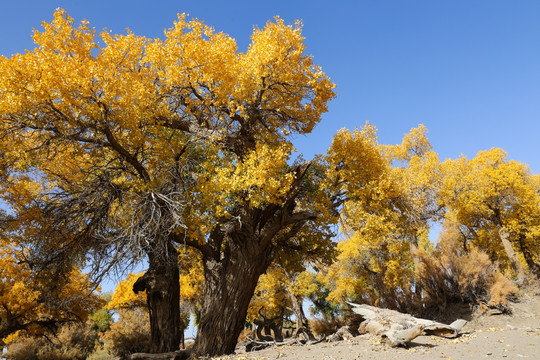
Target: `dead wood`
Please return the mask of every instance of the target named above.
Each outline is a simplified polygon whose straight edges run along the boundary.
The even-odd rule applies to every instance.
[[[135,353],[128,356],[128,360],[186,360],[190,358],[191,354],[191,350],[176,350],[178,351],[163,353]]]
[[[343,340],[348,340],[354,337],[351,332],[349,326],[343,326],[335,333],[327,339],[331,342]]]
[[[432,335],[450,338],[458,337],[460,331],[467,321],[460,319],[448,325],[430,320],[413,317],[412,315],[402,313],[392,310],[379,308],[363,304],[348,303],[352,308],[353,312],[362,316],[365,320],[360,324],[359,333],[369,333],[374,335],[381,336],[381,342],[384,342],[393,347],[404,345],[415,338],[422,335]]]
[[[308,345],[312,345],[320,343],[326,341],[326,335],[322,335],[319,339],[316,339],[308,342]]]
[[[251,341],[246,344],[245,343],[246,348],[246,352],[249,352],[261,350],[274,346],[285,346],[292,345],[298,343],[297,339],[285,342],[267,341],[259,341],[255,340]]]
[[[325,335],[320,338],[311,340],[301,339],[296,338],[291,340],[282,342],[276,341],[259,341],[255,340],[248,342],[245,346],[246,352],[258,351],[274,346],[279,346],[302,345],[312,345],[317,344],[326,340]]]

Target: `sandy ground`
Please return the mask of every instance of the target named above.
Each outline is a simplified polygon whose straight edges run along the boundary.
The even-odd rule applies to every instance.
[[[524,295],[519,303],[511,304],[513,315],[493,314],[486,314],[474,317],[462,330],[462,335],[456,339],[422,336],[417,338],[411,342],[409,347],[392,348],[380,343],[378,339],[367,335],[362,335],[347,341],[329,342],[312,345],[295,345],[276,347],[254,352],[246,353],[239,350],[236,355],[220,358],[234,360],[312,359],[345,360],[368,359],[397,360],[448,359],[535,359],[540,360],[540,293]]]

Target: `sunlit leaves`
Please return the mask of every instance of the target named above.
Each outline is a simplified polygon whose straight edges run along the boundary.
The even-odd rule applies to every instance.
[[[438,194],[442,174],[437,154],[433,152],[427,139],[425,126],[420,126],[404,136],[403,143],[391,146],[378,144],[375,126],[367,124],[360,130],[350,131],[342,130],[335,136],[328,153],[329,170],[328,174],[332,185],[338,187],[342,203],[341,216],[342,227],[347,236],[345,240],[338,244],[338,258],[328,271],[328,285],[332,290],[329,298],[338,303],[348,298],[399,309],[413,293],[414,281],[415,252],[418,247],[426,244],[429,221],[438,216],[441,209]]]
[[[462,158],[445,161],[444,166],[445,175],[442,196],[450,211],[449,218],[454,226],[458,227],[461,231],[465,246],[470,242],[478,246],[506,266],[513,262],[512,269],[519,273],[521,267],[527,265],[534,268],[538,260],[538,228],[540,221],[540,176],[531,174],[527,166],[519,162],[507,159],[507,155],[503,150],[495,148],[488,151],[481,151],[472,159]],[[513,251],[529,259],[522,258],[523,264],[519,265]],[[506,240],[510,246],[503,246]]]
[[[181,175],[195,178],[192,203],[198,203],[192,229],[210,229],[216,221],[213,212],[218,218],[225,216],[234,203],[247,200],[254,206],[277,202],[287,191],[292,178],[286,166],[293,148],[287,140],[288,134],[309,132],[327,109],[326,103],[334,97],[334,86],[304,51],[301,24],[287,25],[279,18],[269,22],[264,29],[254,29],[251,45],[245,53],[238,52],[235,40],[197,20],[189,20],[186,15],[180,15],[172,27],[165,31],[165,39],[148,39],[128,31],[126,35],[117,35],[105,30],[98,34],[84,21],[78,26],[64,10],[58,9],[51,23],[43,22],[43,30],[34,32],[35,49],[9,58],[0,58],[0,113],[2,117],[1,131],[12,139],[4,144],[6,135],[1,137],[4,159],[10,159],[9,171],[37,168],[42,182],[70,190],[97,176],[105,176],[124,189],[138,192],[161,187],[173,166],[190,171]],[[202,174],[194,175],[193,162],[197,163]],[[211,179],[204,178],[209,174],[217,174]]]
[[[31,335],[39,334],[48,331],[65,322],[80,320],[85,320],[90,314],[103,305],[103,300],[92,291],[92,287],[86,276],[77,269],[73,269],[66,274],[55,274],[47,271],[37,272],[28,262],[23,261],[27,257],[22,249],[15,244],[2,241],[0,245],[0,336],[3,338],[22,330]]]

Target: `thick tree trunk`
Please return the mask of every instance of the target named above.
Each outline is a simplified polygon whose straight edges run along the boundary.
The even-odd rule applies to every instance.
[[[179,302],[180,296],[179,273],[176,250],[171,246],[166,255],[156,256],[149,254],[149,267],[146,273],[136,281],[133,287],[134,292],[146,291],[148,308],[150,317],[151,335],[151,353],[159,353],[172,352],[178,350],[180,345],[181,337],[180,309]]]
[[[519,243],[520,249],[529,268],[529,270],[536,278],[540,279],[540,264],[534,261],[530,252],[527,248],[526,244],[525,243],[525,237],[522,233],[519,238]],[[536,239],[535,241],[540,241],[540,239]]]
[[[289,292],[289,296],[293,305],[293,310],[295,315],[296,321],[296,332],[295,336],[298,338],[300,336],[305,336],[307,340],[316,340],[312,333],[308,322],[302,307],[303,303],[302,297],[295,296],[295,295]]]
[[[316,220],[316,215],[308,211],[295,212],[296,199],[300,192],[303,178],[310,165],[308,162],[295,167],[292,172],[296,178],[281,204],[268,204],[260,209],[249,206],[238,206],[230,212],[235,216],[222,222],[213,229],[204,245],[189,239],[177,239],[178,244],[182,242],[199,250],[202,254],[205,278],[203,300],[197,336],[193,349],[194,356],[210,356],[228,354],[234,352],[240,333],[244,327],[248,308],[259,278],[267,269],[272,262],[274,250],[278,247],[287,245],[289,240],[298,234],[307,220]]]
[[[229,241],[230,251],[225,251],[225,257],[221,259],[211,258],[203,256],[205,277],[203,306],[199,323],[198,332],[194,347],[194,354],[210,356],[228,354],[234,352],[239,336],[244,327],[249,304],[260,276],[266,271],[271,261],[271,253],[261,251],[258,247],[256,238],[239,245]]]
[[[496,227],[506,254],[509,260],[512,267],[516,274],[516,279],[518,283],[522,283],[525,279],[525,275],[523,267],[518,258],[514,249],[513,248],[511,243],[509,239],[510,235],[500,224],[497,224]]]

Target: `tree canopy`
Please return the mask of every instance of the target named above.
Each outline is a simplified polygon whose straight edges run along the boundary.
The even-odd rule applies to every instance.
[[[131,32],[119,36],[105,30],[98,34],[83,20],[77,27],[72,18],[59,8],[50,23],[44,22],[42,31],[34,31],[35,49],[0,60],[0,141],[2,157],[2,198],[11,209],[10,217],[28,242],[39,245],[35,257],[63,263],[74,261],[91,264],[96,275],[147,256],[150,269],[135,283],[135,290],[148,292],[154,351],[169,351],[177,347],[179,332],[178,286],[177,245],[194,246],[202,255],[205,272],[205,294],[196,352],[213,354],[232,351],[243,321],[226,319],[221,330],[216,324],[224,306],[235,306],[243,318],[258,278],[269,266],[275,249],[286,246],[306,221],[316,218],[317,214],[297,206],[309,162],[292,167],[288,162],[292,151],[291,135],[309,133],[327,109],[327,102],[334,97],[333,84],[305,51],[300,22],[288,26],[279,17],[253,32],[248,50],[241,54],[234,39],[182,14],[161,39],[149,39]],[[239,303],[219,306],[216,302],[237,286],[247,291],[238,291]],[[226,283],[236,272],[248,274],[244,284]],[[229,339],[214,335],[230,331]]]
[[[191,351],[196,356],[232,353],[247,316],[282,317],[291,305],[297,317],[297,331],[304,327],[302,299],[308,295],[328,318],[335,316],[332,304],[351,299],[403,310],[422,309],[424,299],[451,296],[472,299],[487,288],[498,302],[515,289],[505,280],[503,272],[521,283],[529,273],[540,277],[540,178],[521,163],[507,159],[502,149],[481,152],[475,157],[441,161],[427,138],[427,130],[422,124],[405,135],[400,145],[379,144],[375,126],[368,124],[352,131],[343,128],[336,134],[327,153],[309,161],[295,156],[294,137],[312,132],[335,95],[335,86],[307,52],[300,22],[288,25],[277,16],[262,29],[254,28],[247,51],[239,52],[235,40],[198,20],[181,15],[160,39],[152,39],[131,33],[96,32],[86,20],[78,24],[63,10],[58,8],[51,22],[42,22],[42,30],[34,30],[35,49],[0,59],[0,181],[0,339],[22,329],[29,331],[86,316],[102,304],[93,290],[103,277],[145,260],[149,269],[120,282],[110,307],[123,308],[147,306],[150,316],[151,352],[169,352],[178,349],[182,329],[180,297],[189,302],[200,313],[197,339]],[[433,222],[443,222],[445,230],[437,247],[428,238]],[[334,241],[338,222],[345,239]],[[126,327],[132,313],[124,312]],[[136,325],[146,332],[147,323]]]

